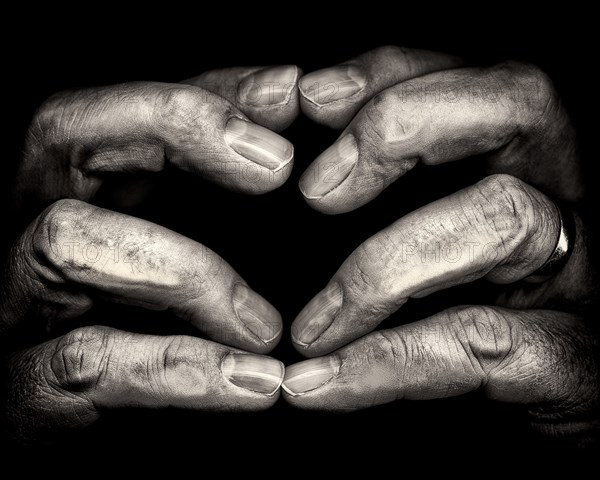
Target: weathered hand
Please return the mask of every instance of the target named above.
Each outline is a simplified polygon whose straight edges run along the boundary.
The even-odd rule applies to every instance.
[[[53,203],[33,221],[15,242],[2,273],[0,337],[6,341],[20,327],[48,327],[83,314],[99,299],[157,310],[170,310],[216,341],[256,353],[268,353],[281,338],[281,317],[275,308],[250,288],[226,262],[204,246],[156,224],[90,205],[99,188],[112,174],[162,170],[167,163],[244,193],[263,193],[285,182],[292,168],[293,146],[271,130],[284,129],[298,114],[297,86],[298,68],[291,66],[266,69],[241,68],[210,72],[181,84],[137,83],[57,94],[44,103],[31,123],[16,183],[16,208],[21,215]],[[54,434],[61,429],[89,425],[106,409],[127,406],[162,407],[172,406],[212,410],[254,410],[268,408],[277,400],[284,371],[281,361],[189,336],[153,337],[93,325],[18,351],[5,351],[2,416],[12,434],[26,441]]]
[[[232,190],[254,194],[270,191],[281,185],[289,176],[293,163],[293,145],[269,129],[280,130],[288,126],[298,114],[297,82],[299,71],[295,65],[262,69],[249,67],[212,71],[178,84],[142,82],[64,92],[52,96],[39,108],[28,130],[23,156],[16,179],[16,206],[19,210],[35,208],[60,198],[75,198],[87,201],[91,200],[105,180],[118,173],[160,172],[167,164],[210,180]],[[130,184],[127,197],[130,202],[132,189]]]
[[[328,285],[301,311],[292,328],[293,341],[300,352],[311,357],[329,354],[288,367],[283,385],[287,401],[304,409],[351,410],[402,399],[427,399],[456,395],[480,388],[492,399],[528,405],[534,424],[547,433],[589,440],[598,425],[598,342],[590,327],[589,309],[598,287],[588,266],[585,224],[576,212],[584,193],[573,128],[548,78],[533,66],[509,63],[490,68],[450,68],[457,60],[431,53],[386,47],[366,54],[343,65],[309,74],[300,80],[301,107],[314,121],[335,127],[346,127],[338,140],[311,164],[299,183],[309,205],[327,214],[350,211],[374,199],[382,190],[420,162],[431,166],[480,154],[490,175],[472,186],[408,214],[358,247],[337,271]],[[434,291],[484,278],[507,287],[494,306],[459,306],[418,322],[368,334],[384,319],[398,310],[409,299],[423,298]],[[575,217],[576,240],[567,263],[552,279],[534,285],[521,282],[539,269],[554,252],[561,229],[560,212],[550,197],[565,202],[565,215]],[[328,86],[337,93],[329,98],[318,97]]]

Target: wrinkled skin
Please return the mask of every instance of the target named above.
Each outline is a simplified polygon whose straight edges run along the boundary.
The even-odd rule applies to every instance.
[[[41,105],[30,125],[15,185],[15,204],[22,216],[34,211],[36,217],[15,242],[3,271],[0,334],[6,337],[23,325],[50,329],[91,309],[97,299],[173,312],[214,341],[186,336],[162,337],[136,334],[99,326],[82,327],[65,335],[8,355],[5,362],[4,420],[10,433],[24,442],[50,438],[60,430],[89,425],[105,410],[127,406],[161,408],[172,406],[192,409],[234,411],[267,409],[277,400],[284,371],[282,362],[262,355],[272,350],[281,338],[282,326],[279,312],[246,284],[230,265],[205,246],[158,225],[92,205],[99,190],[112,173],[130,175],[131,189],[111,196],[117,208],[145,199],[149,185],[135,174],[162,171],[168,164],[241,193],[258,194],[277,188],[289,177],[293,162],[293,145],[272,131],[284,129],[298,114],[297,80],[302,73],[294,66],[267,68],[246,67],[208,72],[179,84],[138,83],[58,93]]]
[[[328,70],[303,75],[296,67],[238,68],[209,72],[179,84],[139,83],[60,93],[43,104],[31,123],[15,185],[16,204],[33,219],[16,241],[3,271],[0,333],[7,339],[16,328],[33,323],[52,329],[54,324],[83,314],[99,299],[175,312],[213,340],[182,336],[156,337],[91,326],[5,356],[4,419],[9,430],[23,441],[44,438],[62,429],[90,425],[103,411],[124,406],[185,408],[234,411],[266,409],[277,400],[282,380],[285,400],[300,408],[350,411],[396,400],[441,398],[480,389],[491,399],[524,405],[531,414],[531,424],[543,433],[585,446],[598,437],[598,342],[590,327],[598,283],[588,261],[589,240],[579,210],[585,198],[574,130],[549,78],[533,66],[513,62],[482,69],[462,65],[462,60],[443,54],[385,46]],[[116,201],[142,201],[147,191],[135,174],[161,171],[167,164],[243,193],[258,194],[277,188],[289,177],[293,162],[293,146],[273,132],[289,126],[300,110],[315,122],[343,131],[335,144],[315,160],[300,179],[300,189],[310,207],[327,214],[346,213],[367,203],[420,162],[431,166],[479,155],[489,175],[474,185],[412,212],[359,245],[323,289],[297,316],[291,332],[296,349],[311,359],[286,368],[266,355],[281,339],[281,319],[277,311],[242,280],[232,267],[204,246],[160,226],[91,205],[105,178],[113,173],[130,174],[132,188]],[[482,278],[506,287],[494,305],[461,305],[410,325],[373,332],[377,325],[411,299]],[[561,200],[576,224],[576,243],[567,263],[553,278],[541,283],[523,283],[552,255],[561,225],[554,200]]]
[[[291,329],[295,347],[304,355],[315,358],[288,367],[283,385],[285,400],[302,409],[355,410],[400,399],[426,399],[448,397],[480,389],[491,399],[526,405],[533,426],[549,436],[566,439],[582,445],[597,442],[599,389],[597,338],[592,332],[598,284],[588,258],[589,237],[578,211],[585,194],[573,127],[548,77],[534,66],[511,62],[488,68],[460,67],[460,60],[444,55],[385,46],[330,69],[310,73],[300,80],[301,110],[314,121],[342,131],[338,140],[311,164],[299,182],[308,205],[327,214],[345,213],[365,204],[419,163],[434,166],[479,154],[490,176],[467,188],[410,213],[358,246],[333,276],[329,284],[300,312]],[[483,278],[506,287],[494,306],[461,305],[410,325],[368,333],[411,298],[422,298],[435,291]],[[565,202],[567,214],[575,217],[577,240],[567,264],[555,277],[539,284],[523,282],[545,263],[555,249],[561,222],[553,199]]]

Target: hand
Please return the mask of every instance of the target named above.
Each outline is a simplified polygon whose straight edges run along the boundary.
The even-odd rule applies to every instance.
[[[170,406],[211,410],[255,410],[268,408],[277,400],[284,370],[281,362],[262,355],[274,348],[281,336],[281,319],[278,311],[250,287],[224,260],[202,245],[155,224],[85,203],[93,198],[110,174],[162,170],[167,163],[235,190],[256,194],[274,189],[286,180],[292,168],[293,146],[271,130],[284,129],[298,114],[297,86],[298,68],[291,66],[266,69],[242,68],[210,72],[181,84],[137,83],[57,94],[42,105],[31,124],[16,182],[16,205],[27,212],[52,203],[16,240],[2,274],[0,337],[6,340],[26,324],[28,333],[37,325],[52,330],[56,324],[81,315],[99,299],[157,310],[169,310],[221,344],[189,336],[151,337],[98,326],[80,328],[58,338],[6,354],[4,370],[3,418],[12,434],[23,440],[41,439],[62,429],[89,425],[106,409],[125,406],[164,407]]]
[[[511,62],[489,68],[454,68],[459,61],[439,54],[386,47],[368,53],[339,66],[309,74],[300,80],[301,109],[318,123],[344,129],[338,140],[311,164],[299,183],[308,205],[328,214],[350,211],[368,202],[419,162],[432,166],[480,154],[490,175],[474,185],[410,213],[363,243],[350,255],[323,290],[299,314],[292,327],[293,343],[302,354],[315,358],[288,367],[283,385],[286,400],[302,409],[353,410],[402,399],[428,399],[459,395],[479,388],[491,399],[526,405],[534,424],[542,432],[581,441],[592,438],[598,425],[597,408],[599,404],[598,343],[592,331],[590,310],[597,295],[597,285],[588,266],[585,222],[579,217],[578,206],[583,198],[583,185],[573,129],[549,79],[535,67]],[[368,333],[410,299],[420,299],[436,291],[480,279],[507,286],[495,306],[459,306],[409,325]],[[553,278],[539,284],[520,282],[535,274],[555,250],[561,229],[559,211],[551,198],[566,203],[565,215],[574,216],[576,240],[567,263]]]
[[[117,174],[159,172],[169,165],[200,176],[232,190],[253,194],[263,193],[278,188],[289,176],[293,163],[293,145],[269,130],[282,130],[294,120],[298,113],[297,82],[299,71],[295,65],[263,69],[250,67],[212,71],[178,84],[142,82],[60,93],[50,98],[40,107],[28,130],[23,158],[18,169],[15,192],[18,210],[32,210],[60,198],[74,198],[87,201],[93,198],[104,182]],[[132,194],[134,179],[130,177],[127,194],[128,202]]]

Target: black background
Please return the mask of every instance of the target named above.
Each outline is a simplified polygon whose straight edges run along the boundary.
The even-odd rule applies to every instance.
[[[362,9],[346,17],[321,18],[320,5],[299,6],[296,14],[279,12],[280,20],[256,21],[230,4],[222,13],[182,11],[150,19],[115,11],[85,14],[73,21],[67,12],[34,12],[18,16],[15,30],[6,41],[6,155],[4,159],[3,194],[10,190],[11,172],[18,159],[24,132],[35,107],[51,93],[68,88],[142,80],[174,82],[213,68],[241,65],[299,64],[306,72],[343,61],[379,45],[391,44],[449,52],[466,58],[475,65],[490,64],[510,58],[536,63],[553,78],[579,129],[584,161],[590,164],[597,155],[590,145],[597,127],[594,115],[596,80],[592,74],[597,58],[586,23],[590,12],[559,12],[552,18],[534,16],[527,19],[517,10],[498,12],[473,20],[449,16],[433,24],[430,13],[387,13],[383,8],[370,17]],[[295,469],[309,469],[313,461],[352,461],[409,459],[416,452],[456,452],[460,462],[467,462],[475,454],[494,455],[509,451],[516,458],[530,455],[532,450],[552,448],[529,435],[519,409],[486,401],[477,393],[460,398],[422,402],[402,402],[352,414],[330,415],[293,410],[282,401],[265,413],[219,415],[177,411],[125,411],[111,413],[81,435],[44,448],[44,452],[125,452],[142,462],[155,452],[193,448],[205,461],[222,452],[235,452],[230,465],[247,465],[261,471],[264,456],[273,455],[294,461]],[[301,359],[289,343],[289,325],[306,302],[324,286],[346,256],[363,240],[412,209],[474,182],[481,175],[475,161],[432,167],[418,167],[368,205],[352,213],[330,217],[315,212],[305,204],[297,188],[297,180],[310,161],[336,138],[338,134],[301,118],[284,133],[296,146],[295,168],[290,181],[278,190],[259,197],[240,196],[175,171],[162,172],[156,193],[142,209],[131,212],[182,233],[209,246],[231,264],[257,290],[282,312],[287,331],[273,355],[288,364]],[[125,329],[163,333],[191,333],[189,327],[165,315],[103,305],[84,321],[116,325]],[[484,303],[492,292],[487,284],[453,289],[407,304],[385,326],[417,320],[453,304]],[[265,7],[254,5],[254,13]],[[297,13],[301,21],[290,21]]]

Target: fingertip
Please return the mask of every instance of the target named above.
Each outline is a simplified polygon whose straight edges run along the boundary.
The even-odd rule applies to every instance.
[[[265,68],[248,76],[240,83],[238,96],[239,100],[238,106],[255,122],[271,130],[279,132],[290,126],[297,117],[300,110],[298,95],[298,80],[304,72],[296,65],[284,65]]]
[[[276,347],[280,340],[279,336],[274,342],[267,343],[259,339],[245,340],[241,342],[234,343],[230,341],[230,344],[243,349],[249,352],[262,355],[267,355]]]
[[[241,81],[238,90],[238,95],[240,102],[246,105],[258,108],[265,107],[283,106],[288,104],[297,88],[299,78],[302,73],[300,69],[295,65],[280,65],[263,68],[249,75]]]
[[[333,196],[329,198],[311,198],[303,191],[302,187],[298,186],[303,196],[306,203],[313,209],[325,215],[336,215],[350,212],[359,207],[349,204],[336,201],[336,198]]]
[[[221,370],[227,381],[238,389],[242,389],[243,393],[270,399],[278,397],[285,373],[285,367],[282,362],[273,358],[262,355],[240,352],[232,352],[224,357],[221,364]]]
[[[306,358],[310,359],[324,355],[332,353],[339,345],[335,345],[325,344],[317,340],[310,344],[306,344],[296,339],[292,338],[292,343],[296,351]]]
[[[310,358],[315,355],[311,355],[310,344],[306,343],[302,341],[298,338],[298,333],[296,332],[297,326],[296,320],[292,326],[292,331],[291,336],[292,344],[296,351],[305,357]]]
[[[238,158],[232,158],[232,167],[224,173],[221,164],[217,165],[219,172],[226,174],[218,176],[218,181],[234,190],[249,194],[262,194],[273,190],[281,186],[290,176],[293,166],[295,152],[293,144],[282,136],[258,124],[235,117],[231,117],[227,123],[225,131],[225,141],[230,148],[230,152]]]
[[[253,333],[251,334],[253,338],[250,340],[244,340],[243,342],[235,345],[246,350],[253,353],[264,355],[269,354],[279,343],[283,335],[283,329],[281,329],[274,337],[267,341],[261,338]]]
[[[334,192],[333,191],[323,196],[315,196],[311,194],[309,189],[306,184],[302,179],[298,183],[298,188],[308,206],[314,210],[325,215],[337,215],[350,212],[368,203],[369,199],[363,200],[363,192],[355,188],[341,188]]]
[[[343,106],[334,104],[334,105],[321,106],[314,103],[301,92],[299,92],[299,111],[305,116],[317,124],[336,130],[342,130],[349,123],[355,111],[347,111]]]
[[[283,185],[289,178],[293,170],[294,162],[294,149],[292,144],[291,156],[288,161],[273,172],[269,179],[270,180],[270,184],[266,186],[265,193],[276,189]]]
[[[341,366],[341,359],[336,355],[328,355],[330,356],[319,357],[303,361],[292,365],[286,368],[285,375],[281,387],[284,393],[285,398],[299,404],[293,400],[316,391],[335,379],[340,372]]]
[[[280,170],[292,160],[294,155],[294,148],[291,142],[269,129],[257,124],[235,116],[233,116],[227,120],[224,134],[226,143],[238,154],[258,165],[271,171],[276,172]]]
[[[268,353],[278,344],[282,336],[283,328],[282,317],[278,310],[269,302],[263,297],[243,283],[236,283],[233,288],[233,303],[236,314],[239,320],[251,337],[252,344],[244,347],[256,353]]]
[[[361,106],[364,101],[365,88],[367,84],[367,76],[360,64],[349,63],[327,68],[306,74],[300,80],[298,86],[300,101],[300,109],[305,115],[316,123],[335,129],[341,129],[348,124],[357,109]]]
[[[271,408],[276,404],[279,399],[281,395],[281,390],[277,388],[277,391],[271,395],[267,396],[264,397],[262,404],[259,409],[258,407],[256,411],[262,411],[267,410]]]
[[[337,102],[344,103],[350,102],[352,98],[360,97],[363,90],[367,83],[367,76],[360,64],[347,63],[315,71],[303,76],[299,82],[299,90],[303,98],[308,102],[318,107],[325,107],[333,104]]]
[[[347,180],[351,175],[359,159],[359,153],[355,136],[351,133],[346,133],[328,148],[319,155],[304,173],[299,181],[299,186],[306,200],[322,200],[334,194],[336,189],[343,188]]]

